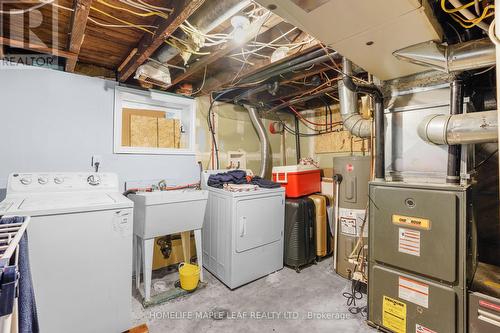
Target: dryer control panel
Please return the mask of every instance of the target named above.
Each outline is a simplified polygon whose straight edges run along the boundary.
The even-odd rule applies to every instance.
[[[83,191],[105,190],[108,191],[119,191],[118,176],[113,173],[100,173],[78,172],[41,172],[37,173],[14,173],[9,176],[7,190],[9,194],[32,192],[48,193],[46,192]]]

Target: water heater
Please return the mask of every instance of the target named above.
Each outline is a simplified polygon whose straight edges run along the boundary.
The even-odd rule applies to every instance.
[[[366,219],[366,212],[368,201],[368,183],[370,179],[370,156],[347,156],[345,157],[334,157],[333,162],[334,174],[336,175],[338,192],[336,200],[337,209],[337,233],[336,248],[337,252],[334,256],[336,271],[338,274],[346,278],[351,278],[355,264],[348,262],[350,258],[355,259],[362,251],[362,244],[357,242],[362,238],[362,243],[366,245],[368,234],[368,222]]]

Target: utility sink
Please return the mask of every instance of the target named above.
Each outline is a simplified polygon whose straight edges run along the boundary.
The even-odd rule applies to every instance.
[[[195,238],[198,266],[202,268],[202,239],[201,234],[208,197],[208,190],[187,189],[183,190],[148,192],[139,193],[127,196],[134,202],[134,249],[136,280],[136,287],[140,290],[140,275],[143,270],[145,304],[151,301],[151,281],[154,244],[154,238],[172,234],[181,233],[184,259],[188,263],[190,259],[189,248],[190,231],[193,230]],[[200,270],[200,281],[204,282],[203,275],[203,270]]]
[[[184,190],[145,192],[129,195],[129,198],[134,201],[134,233],[143,239],[147,239],[160,236],[183,232],[184,231],[200,229],[202,228],[208,196],[208,191],[204,190],[187,189],[189,190]]]

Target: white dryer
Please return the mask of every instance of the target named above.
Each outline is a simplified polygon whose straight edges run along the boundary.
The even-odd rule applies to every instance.
[[[30,264],[39,322],[41,332],[59,333],[76,332],[121,332],[131,327],[131,308],[133,203],[119,192],[118,179],[115,174],[107,173],[20,173],[9,175],[7,195],[4,201],[0,203],[0,215],[28,215],[32,217],[28,230]]]
[[[207,207],[202,232],[203,254],[203,266],[231,289],[241,286],[283,268],[283,252],[284,210],[285,197],[284,188],[265,189],[261,188],[255,191],[241,192],[230,192],[223,189],[207,186],[208,177],[212,174],[224,172],[228,170],[210,170],[203,172],[202,186],[209,191]]]

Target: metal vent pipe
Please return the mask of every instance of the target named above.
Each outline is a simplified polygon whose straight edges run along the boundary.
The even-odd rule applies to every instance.
[[[378,180],[385,180],[385,133],[384,110],[384,101],[382,92],[376,85],[370,84],[359,84],[354,83],[352,77],[349,75],[344,75],[342,81],[346,88],[355,93],[360,93],[367,94],[373,97],[375,104],[375,140],[376,138],[375,151],[376,155],[375,162],[375,178]]]
[[[430,115],[424,118],[418,127],[418,134],[424,140],[431,143],[443,145],[472,144],[494,142],[498,142],[498,132],[497,111],[484,111],[454,115]]]
[[[495,47],[489,38],[484,38],[451,45],[439,44],[433,41],[424,42],[404,48],[393,53],[396,58],[412,63],[428,67],[445,72],[453,72],[477,69],[495,65]]]
[[[364,119],[360,114],[358,108],[358,98],[357,93],[347,88],[343,82],[339,80],[338,87],[340,110],[344,128],[349,131],[352,135],[363,138],[368,138],[371,134],[371,119]],[[352,76],[352,63],[345,56],[343,59],[343,72],[348,76]]]
[[[261,164],[261,168],[259,174],[260,178],[270,178],[271,164],[271,159],[270,142],[263,124],[256,108],[249,105],[245,105],[245,107],[249,113],[250,119],[257,133],[260,143]]]

